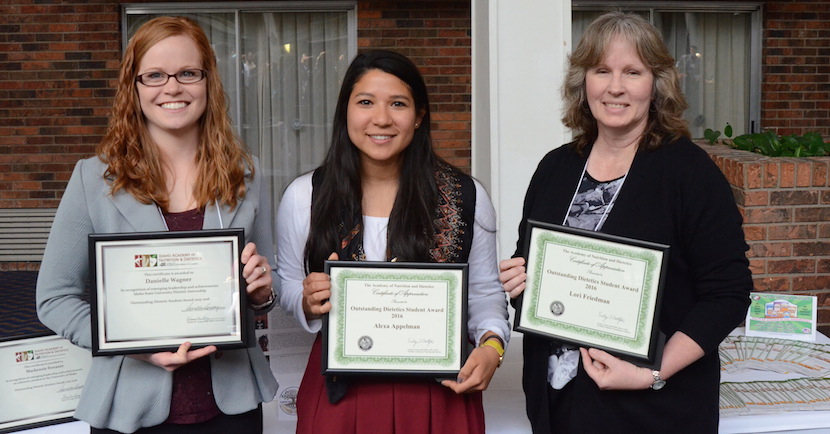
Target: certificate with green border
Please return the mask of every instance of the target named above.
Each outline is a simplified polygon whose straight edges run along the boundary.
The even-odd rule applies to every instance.
[[[659,304],[668,258],[669,246],[579,229],[529,220],[526,251],[527,267],[526,288],[517,309],[514,330],[540,335],[575,346],[598,348],[642,366],[659,367],[664,339],[659,332],[658,324]]]
[[[468,347],[466,320],[468,264],[464,263],[411,263],[326,261],[325,270],[331,277],[331,311],[323,317],[322,336],[322,367],[324,374],[389,374],[422,375],[454,378],[466,360]]]

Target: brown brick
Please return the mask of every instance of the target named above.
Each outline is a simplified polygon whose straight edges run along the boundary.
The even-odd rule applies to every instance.
[[[817,269],[817,261],[814,259],[792,259],[780,260],[768,259],[767,264],[766,274],[792,274],[815,273]]]
[[[829,159],[815,159],[813,162],[813,168],[812,185],[816,187],[825,187],[830,186],[830,178],[828,178],[828,161]]]
[[[793,243],[792,248],[792,256],[798,256],[802,257],[807,256],[830,256],[830,242],[824,241],[818,241],[816,242],[801,242]]]
[[[749,208],[745,210],[745,223],[784,223],[791,222],[793,218],[793,211],[787,208]]]
[[[768,258],[771,257],[788,257],[793,255],[792,250],[794,246],[790,243],[753,242],[749,244],[750,248],[746,256],[751,258],[755,257],[757,258],[764,257]],[[800,257],[804,255],[796,255]]]
[[[744,225],[743,228],[746,241],[761,241],[766,240],[767,229],[766,225]],[[828,231],[830,231],[830,227],[828,227]]]
[[[751,259],[749,262],[749,266],[750,270],[753,275],[760,275],[768,273],[766,270],[767,260],[761,259]]]
[[[788,225],[769,225],[767,228],[767,240],[809,240],[816,239],[818,230],[817,225],[811,224],[797,224]]]
[[[753,279],[755,290],[761,292],[785,292],[791,290],[790,278],[786,277],[762,277]]]
[[[759,163],[754,164],[749,164],[745,165],[745,184],[748,189],[752,189],[761,188],[763,185],[763,165]]]
[[[824,206],[817,206],[813,207],[800,207],[794,208],[794,212],[793,217],[795,222],[825,222],[830,221],[830,207]]]
[[[782,190],[769,192],[769,205],[774,206],[805,205],[817,204],[819,199],[819,191],[815,189],[799,189],[795,190]]]
[[[768,188],[773,188],[778,187],[779,171],[780,167],[778,163],[766,163],[764,166],[765,169],[763,173],[763,187]]]
[[[733,189],[734,195],[738,204],[748,207],[755,206],[764,206],[771,205],[770,200],[770,193],[765,190],[751,190]]]
[[[830,289],[830,275],[812,275],[808,276],[802,276],[794,277],[792,281],[792,291],[803,291],[826,290]]]
[[[812,163],[808,162],[799,162],[797,165],[797,172],[796,187],[810,187],[812,184],[812,179],[813,167]]]

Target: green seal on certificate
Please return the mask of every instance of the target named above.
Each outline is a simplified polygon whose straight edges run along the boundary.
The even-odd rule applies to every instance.
[[[590,231],[528,220],[527,248],[525,253],[527,274],[526,289],[517,303],[514,330],[534,334],[574,346],[598,348],[641,366],[659,367],[665,338],[661,334],[658,327],[659,303],[667,266],[669,246]]]

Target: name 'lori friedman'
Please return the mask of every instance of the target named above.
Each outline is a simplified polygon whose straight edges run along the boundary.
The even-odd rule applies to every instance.
[[[569,291],[569,295],[573,297],[579,298],[590,301],[605,304],[610,304],[609,300],[586,294],[578,292]]]

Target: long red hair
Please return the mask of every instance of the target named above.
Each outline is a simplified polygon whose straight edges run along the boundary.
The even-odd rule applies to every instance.
[[[129,193],[142,203],[154,203],[167,210],[169,199],[158,148],[149,135],[138,97],[136,78],[141,59],[153,45],[168,37],[181,35],[189,37],[195,42],[202,59],[207,81],[207,106],[200,122],[200,143],[197,155],[198,181],[195,186],[194,197],[200,208],[215,200],[234,208],[246,192],[245,181],[245,167],[253,171],[253,162],[250,153],[234,132],[227,111],[226,96],[218,73],[215,55],[203,30],[195,21],[182,17],[158,17],[141,26],[130,40],[122,60],[111,117],[107,132],[97,148],[97,156],[108,165],[105,176],[110,181],[113,194],[122,189]]]

